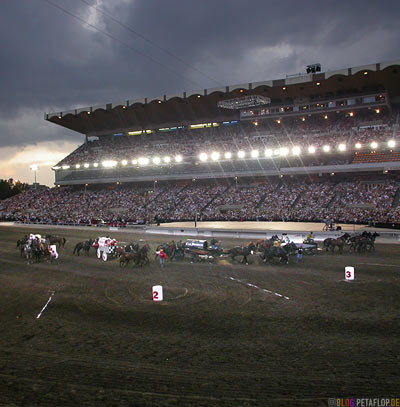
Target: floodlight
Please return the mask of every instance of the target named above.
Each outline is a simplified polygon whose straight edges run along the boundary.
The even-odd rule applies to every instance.
[[[360,149],[362,147],[360,143],[356,143],[355,146],[356,149]]]
[[[340,143],[338,147],[339,151],[345,151],[346,149],[346,145],[342,143],[341,145]]]
[[[121,163],[123,166],[126,166],[128,162],[126,161],[128,160],[122,160]]]
[[[371,148],[376,149],[378,147],[378,143],[374,142],[371,143]]]
[[[259,151],[257,150],[252,150],[251,153],[251,157],[253,158],[257,158],[259,155]]]
[[[148,164],[149,164],[149,159],[146,157],[140,157],[138,160],[139,165],[144,165],[144,166]]]
[[[287,148],[282,148],[279,150],[279,154],[283,156],[284,156],[288,155],[289,151],[289,149]]]
[[[324,153],[325,152],[329,152],[330,150],[330,146],[328,145],[324,145],[323,148]]]
[[[274,152],[270,149],[266,149],[265,152],[265,156],[267,157],[271,157],[273,153]]]
[[[213,161],[217,161],[220,157],[220,154],[217,152],[212,152],[211,157]]]
[[[157,156],[153,158],[153,163],[157,165],[160,164],[161,160],[160,157]]]
[[[244,158],[245,156],[245,152],[241,150],[240,152],[239,150],[238,154],[237,152],[238,158]]]
[[[301,148],[297,146],[295,147],[293,147],[292,152],[293,155],[300,155],[301,151]]]
[[[177,162],[181,162],[182,160],[182,156],[181,155],[177,155],[176,157],[175,155],[175,161]]]
[[[36,164],[32,164],[31,166],[30,164],[30,169],[33,171],[37,171],[38,169],[38,165]]]
[[[209,156],[205,153],[200,153],[199,155],[199,159],[204,162],[205,161],[207,161],[208,157]]]
[[[75,167],[75,168],[79,169],[80,168],[80,164],[76,164]]]
[[[231,159],[232,155],[230,152],[226,152],[224,155],[225,159]]]
[[[169,156],[165,156],[163,159],[165,163],[170,163],[171,159]]]
[[[94,163],[93,166],[97,168],[99,164],[98,163]]]
[[[89,166],[89,163],[85,163],[84,166],[85,168],[89,168],[90,164]]]
[[[309,146],[308,151],[308,152],[312,154],[316,152],[316,150],[314,146]]]
[[[62,166],[62,170],[63,168],[65,170],[70,168],[70,166],[69,165],[66,165]]]
[[[137,165],[138,164],[138,160],[136,159],[132,159],[132,161],[131,161],[133,165]]]
[[[390,140],[389,142],[388,140],[388,147],[392,148],[395,147],[396,144],[394,140]]]
[[[274,155],[280,155],[280,149],[275,149],[274,151]]]

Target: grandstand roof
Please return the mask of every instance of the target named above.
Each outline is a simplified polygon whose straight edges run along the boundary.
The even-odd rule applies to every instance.
[[[46,113],[44,119],[88,136],[100,136],[123,132],[201,123],[218,122],[240,119],[238,111],[224,109],[216,107],[218,101],[249,95],[260,95],[269,97],[274,102],[278,103],[290,98],[306,97],[310,95],[335,93],[340,90],[348,90],[348,93],[361,92],[381,87],[387,91],[390,97],[399,100],[400,92],[400,60],[396,60],[349,68],[328,72],[293,75],[283,79],[270,80],[259,82],[242,84],[182,93],[135,100],[128,100],[121,102],[75,109],[69,111]]]

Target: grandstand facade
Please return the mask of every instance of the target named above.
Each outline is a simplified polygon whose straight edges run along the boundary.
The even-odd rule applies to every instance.
[[[85,135],[85,143],[54,167],[56,185],[74,185],[125,182],[145,182],[197,179],[276,176],[298,174],[314,174],[397,171],[400,167],[398,148],[398,107],[400,103],[400,60],[325,73],[306,74],[288,78],[193,92],[110,104],[71,111],[45,114],[47,120]],[[271,101],[268,105],[234,109],[217,107],[221,102],[255,95],[266,97]]]

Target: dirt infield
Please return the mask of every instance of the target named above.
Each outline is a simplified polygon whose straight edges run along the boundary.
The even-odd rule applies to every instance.
[[[61,230],[56,232],[67,238],[66,250],[60,250],[59,264],[39,263],[28,266],[15,248],[15,241],[26,233],[22,228],[2,227],[0,231],[0,301],[2,333],[0,337],[0,406],[328,406],[328,398],[353,397],[399,397],[400,382],[398,349],[400,329],[400,246],[378,244],[374,253],[333,255],[322,252],[314,256],[304,256],[301,264],[265,266],[254,255],[249,266],[233,264],[226,260],[213,264],[182,262],[170,262],[163,271],[156,262],[142,268],[120,269],[116,261],[103,262],[91,255],[72,256],[73,247],[79,241],[100,234],[95,230]],[[156,305],[152,300],[151,289],[154,284],[163,284],[165,301]],[[355,266],[356,281],[344,283],[344,266]],[[123,241],[138,240],[139,235],[107,231],[110,235]],[[169,239],[165,237],[145,236],[151,246]],[[53,296],[39,319],[37,317],[54,291]],[[227,248],[238,241],[222,241]]]

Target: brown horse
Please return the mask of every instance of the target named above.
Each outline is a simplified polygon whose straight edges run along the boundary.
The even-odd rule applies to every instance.
[[[349,233],[345,233],[345,234],[336,239],[334,238],[328,238],[323,241],[323,248],[326,248],[327,253],[330,250],[334,253],[336,247],[338,247],[338,250],[341,255],[343,253],[343,249],[347,242],[347,241],[350,237]]]
[[[46,243],[47,241],[49,245],[58,244],[59,246],[59,248],[65,248],[66,239],[63,237],[56,236],[50,235],[46,235],[45,237],[46,239]]]

